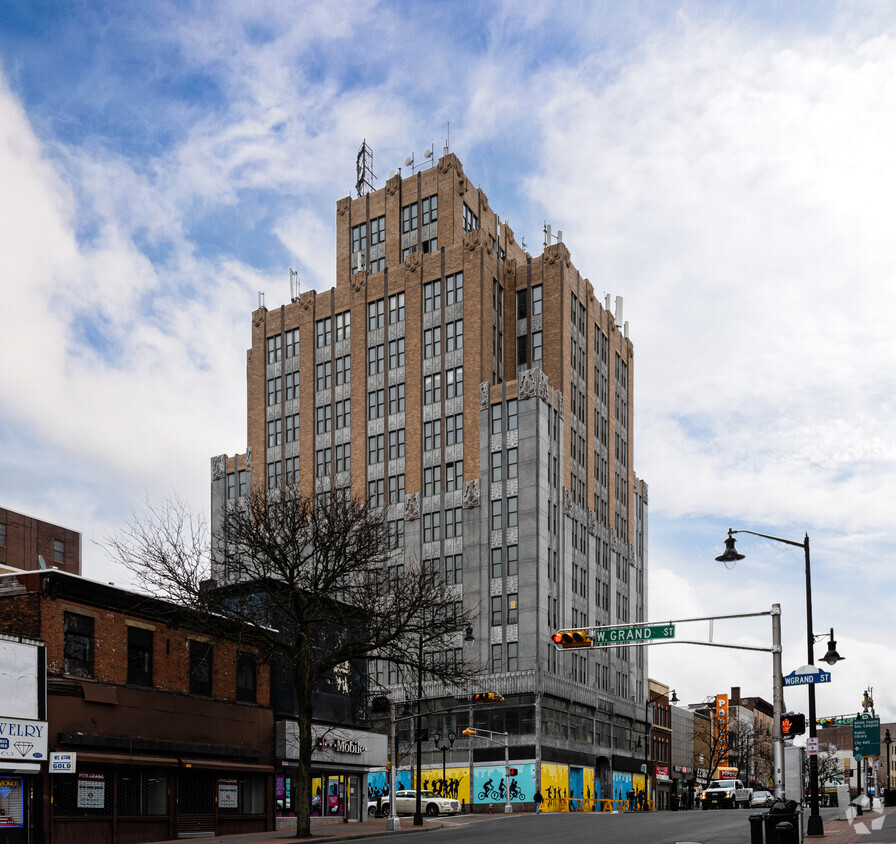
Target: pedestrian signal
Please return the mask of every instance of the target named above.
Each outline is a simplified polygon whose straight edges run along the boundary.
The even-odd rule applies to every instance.
[[[805,716],[801,714],[790,713],[783,716],[781,722],[781,730],[783,738],[804,734],[806,731]]]
[[[518,775],[518,769],[516,768],[508,768],[507,771],[507,775],[510,777],[514,777]]]

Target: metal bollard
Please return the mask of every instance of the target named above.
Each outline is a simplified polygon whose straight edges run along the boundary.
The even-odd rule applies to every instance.
[[[787,821],[782,821],[776,825],[775,830],[776,836],[776,840],[775,844],[799,844],[797,835],[793,824]]]
[[[762,814],[756,813],[749,816],[750,830],[750,844],[764,844],[764,840],[763,827],[764,819]]]

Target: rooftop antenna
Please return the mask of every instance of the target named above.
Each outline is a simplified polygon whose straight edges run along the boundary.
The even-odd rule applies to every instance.
[[[550,246],[555,239],[558,244],[563,242],[563,231],[558,229],[556,236],[552,234],[552,226],[545,222],[544,229],[545,236],[544,245],[546,247]]]
[[[376,178],[373,170],[373,155],[372,151],[364,139],[356,157],[356,191],[359,198],[374,191],[373,182]]]
[[[295,304],[298,300],[300,295],[300,282],[298,272],[291,267],[289,268],[290,290],[291,302]]]
[[[264,302],[264,294],[262,291],[258,291],[258,308],[260,309],[265,307]]]

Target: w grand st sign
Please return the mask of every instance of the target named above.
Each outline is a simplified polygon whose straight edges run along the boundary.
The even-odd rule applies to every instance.
[[[675,627],[672,623],[663,625],[639,625],[619,627],[599,628],[594,628],[592,637],[594,645],[612,645],[645,642],[659,640],[672,639],[675,635]]]

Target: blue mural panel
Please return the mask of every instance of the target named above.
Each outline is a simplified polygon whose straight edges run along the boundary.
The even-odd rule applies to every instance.
[[[413,788],[413,782],[411,770],[399,770],[396,774],[396,790],[405,790]]]
[[[377,794],[382,795],[388,794],[388,771],[370,771],[368,774],[368,791],[369,799],[376,799]]]
[[[504,765],[498,766],[478,766],[473,769],[473,803],[506,803],[505,769]],[[511,763],[510,767],[517,768],[517,775],[509,778],[510,802],[514,803],[533,802],[536,788],[535,775],[535,766],[531,764],[519,764]]]
[[[628,792],[633,788],[632,774],[629,772],[623,772],[613,771],[613,790],[612,799],[617,800],[626,800]]]

